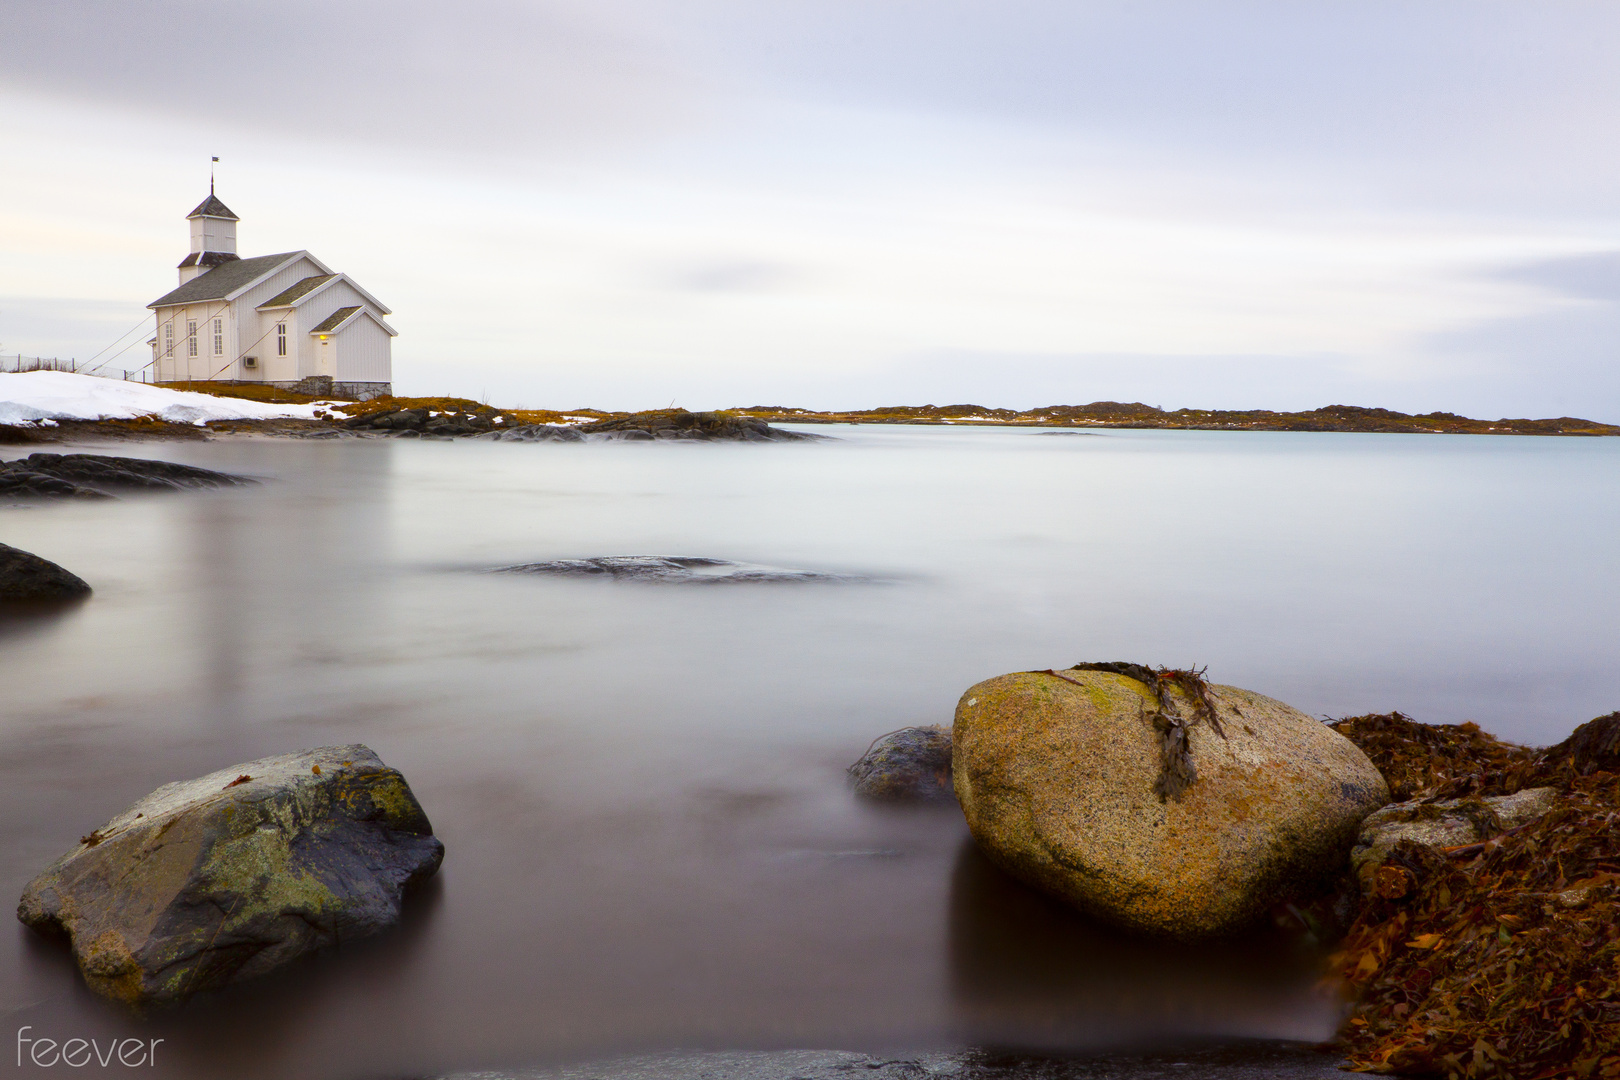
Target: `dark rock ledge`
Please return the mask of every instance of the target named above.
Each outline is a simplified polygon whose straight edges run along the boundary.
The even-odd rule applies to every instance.
[[[110,498],[113,491],[172,491],[236,486],[257,483],[249,478],[163,461],[89,454],[34,453],[27,457],[0,463],[0,495],[29,498]]]

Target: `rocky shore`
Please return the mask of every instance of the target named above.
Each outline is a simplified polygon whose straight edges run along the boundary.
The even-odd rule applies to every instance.
[[[1358,1071],[1446,1077],[1620,1077],[1620,712],[1591,720],[1557,746],[1538,749],[1506,744],[1472,725],[1424,725],[1398,713],[1354,717],[1324,725],[1252,692],[1202,683],[1201,673],[1111,663],[1001,675],[964,693],[953,731],[917,727],[882,736],[849,771],[856,793],[871,799],[929,801],[948,774],[981,851],[1002,869],[1085,913],[1151,936],[1174,938],[1233,930],[1263,918],[1330,952],[1324,985],[1342,994],[1348,1011],[1333,1050]],[[1024,1075],[1106,1075],[1033,1071]]]

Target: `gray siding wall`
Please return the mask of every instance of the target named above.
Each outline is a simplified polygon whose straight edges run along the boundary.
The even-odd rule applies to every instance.
[[[391,337],[385,330],[362,312],[342,330],[337,339],[338,349],[336,379],[341,382],[391,382]]]

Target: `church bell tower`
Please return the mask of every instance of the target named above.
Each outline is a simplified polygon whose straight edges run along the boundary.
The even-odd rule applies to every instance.
[[[179,284],[183,284],[218,265],[239,259],[236,249],[236,226],[239,219],[214,193],[211,180],[209,196],[188,215],[190,226],[190,253],[178,266]]]

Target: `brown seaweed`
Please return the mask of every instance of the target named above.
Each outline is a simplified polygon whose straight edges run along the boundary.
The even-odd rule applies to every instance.
[[[1171,669],[1163,667],[1156,669],[1138,663],[1118,661],[1077,664],[1066,670],[1102,672],[1122,675],[1144,684],[1153,695],[1156,707],[1152,714],[1142,713],[1159,736],[1161,769],[1152,789],[1161,801],[1178,798],[1197,780],[1197,770],[1190,753],[1189,729],[1200,723],[1207,723],[1218,736],[1226,737],[1208,693],[1208,686],[1203,677],[1207,668]],[[1170,689],[1172,685],[1180,687],[1192,703],[1193,717],[1184,717]],[[1080,684],[1057,670],[1048,669],[1038,672]]]
[[[1442,851],[1406,841],[1397,844],[1376,874],[1376,885],[1331,960],[1332,976],[1354,1002],[1338,1041],[1356,1071],[1449,1077],[1598,1078],[1620,1078],[1620,774],[1602,769],[1619,717],[1599,717],[1556,748],[1536,750],[1499,741],[1473,725],[1425,726],[1397,713],[1353,718],[1335,724],[1382,769],[1398,797],[1430,799],[1513,792],[1531,786],[1554,786],[1564,794],[1560,804],[1543,817],[1480,842]]]

